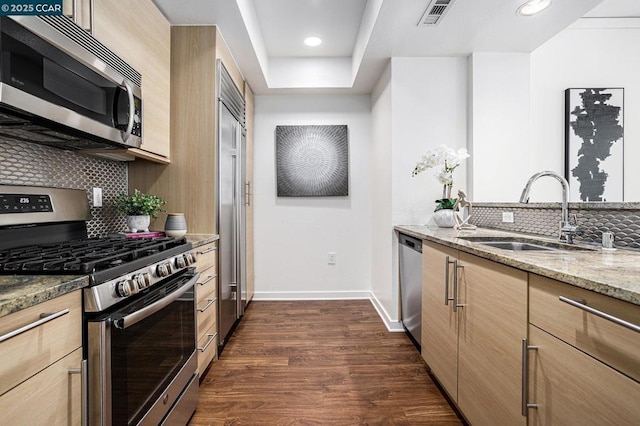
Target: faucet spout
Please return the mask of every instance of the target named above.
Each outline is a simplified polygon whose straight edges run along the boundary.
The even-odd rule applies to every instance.
[[[552,171],[542,171],[533,175],[527,182],[520,198],[521,203],[529,203],[529,194],[533,183],[543,176],[550,176],[557,180],[562,186],[562,216],[560,226],[560,239],[565,236],[568,243],[573,243],[573,237],[578,231],[577,224],[571,224],[569,220],[568,203],[569,184],[565,178],[556,172]]]

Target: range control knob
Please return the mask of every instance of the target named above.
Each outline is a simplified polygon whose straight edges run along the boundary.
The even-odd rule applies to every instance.
[[[116,294],[120,297],[128,297],[137,292],[136,290],[129,280],[123,280],[116,283],[115,290]]]
[[[151,285],[151,281],[150,274],[145,272],[146,273],[142,273],[141,276],[145,283],[145,287],[147,287]]]
[[[187,265],[191,265],[195,263],[196,263],[196,257],[194,253],[189,252],[184,255],[187,263]]]
[[[149,276],[147,273],[142,273],[144,274],[139,274],[133,277],[133,280],[137,286],[138,289],[143,289],[149,286],[150,285],[150,281]]]
[[[166,264],[159,264],[158,266],[157,264],[156,272],[159,277],[165,277],[169,275]]]
[[[173,273],[174,272],[172,264],[169,262],[164,262],[166,263],[159,264],[156,269],[156,271],[157,275],[161,277],[165,277]]]
[[[177,268],[184,268],[187,266],[186,257],[184,256],[179,256],[175,258],[175,264]]]

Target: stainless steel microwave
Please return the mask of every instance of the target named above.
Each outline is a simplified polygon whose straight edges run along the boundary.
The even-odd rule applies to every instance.
[[[96,40],[65,17],[52,17],[14,16],[0,18],[0,138],[39,143],[65,149],[102,149],[139,147],[142,140],[142,123],[141,76],[124,62]],[[117,69],[121,65],[125,72]]]

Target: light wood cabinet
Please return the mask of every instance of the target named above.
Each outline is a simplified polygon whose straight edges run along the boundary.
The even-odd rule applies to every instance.
[[[197,327],[198,370],[201,377],[211,362],[217,358],[218,327],[217,314],[217,242],[213,242],[194,249],[197,259],[196,268],[200,273],[200,277],[196,286],[197,309],[196,313]]]
[[[246,104],[246,172],[247,192],[246,197],[247,201],[246,210],[246,298],[248,304],[253,297],[254,293],[254,230],[253,226],[254,216],[254,190],[253,167],[254,145],[254,95],[249,85],[245,81],[244,90],[244,96]]]
[[[522,393],[522,339],[527,336],[527,273],[523,271],[465,253],[459,253],[459,287],[458,302],[462,305],[460,309],[458,375],[458,406],[473,425],[524,425],[526,420],[521,411]]]
[[[78,290],[68,294],[9,315],[0,319],[0,336],[5,336],[24,327],[24,331],[6,339],[0,343],[0,411],[2,419],[7,424],[37,424],[58,425],[81,424],[81,390],[82,340],[81,333],[82,319],[81,292]]]
[[[423,300],[422,351],[425,361],[466,418],[474,425],[508,424],[512,425],[525,424],[526,419],[521,413],[522,354],[521,343],[527,332],[527,273],[507,266],[490,261],[437,244],[425,240],[423,244]]]
[[[64,426],[81,424],[81,376],[77,374],[70,374],[69,370],[78,369],[82,361],[82,349],[78,348],[70,354],[57,361],[34,376],[0,397],[0,409],[2,424],[11,425],[31,425]]]
[[[169,23],[151,0],[93,0],[93,34],[96,38],[138,71],[142,76],[143,128],[142,144],[140,149],[130,149],[123,153],[157,162],[168,162],[170,158],[170,118],[171,28]]]
[[[171,164],[167,166],[148,162],[135,162],[129,165],[129,186],[131,191],[135,188],[161,196],[168,202],[167,207],[172,211],[183,212],[187,221],[189,232],[199,234],[217,234],[216,205],[217,123],[216,60],[221,59],[241,92],[245,84],[216,26],[193,27],[172,27],[171,34],[172,45],[171,66]],[[162,213],[152,224],[152,229],[162,229],[167,215]]]
[[[451,262],[447,269],[447,263],[457,260],[457,250],[426,241],[423,241],[423,279],[421,341],[422,355],[433,373],[447,392],[452,400],[457,403],[458,391],[458,328],[459,316],[452,308],[452,301],[448,300],[453,290],[453,267]]]
[[[640,410],[637,405],[640,400],[640,352],[640,333],[634,331],[561,300],[565,298],[633,324],[640,324],[640,309],[635,305],[530,273],[529,298],[529,346],[535,348],[529,350],[529,375],[528,402],[538,407],[528,409],[530,425],[599,425],[603,424],[628,425],[640,424]]]

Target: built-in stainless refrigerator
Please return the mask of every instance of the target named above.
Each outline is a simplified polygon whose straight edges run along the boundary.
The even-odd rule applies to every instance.
[[[218,255],[218,321],[220,351],[224,348],[237,322],[243,314],[246,301],[246,237],[245,182],[246,171],[245,150],[245,105],[243,96],[236,87],[222,63],[218,61],[218,143],[218,232],[220,237]]]

